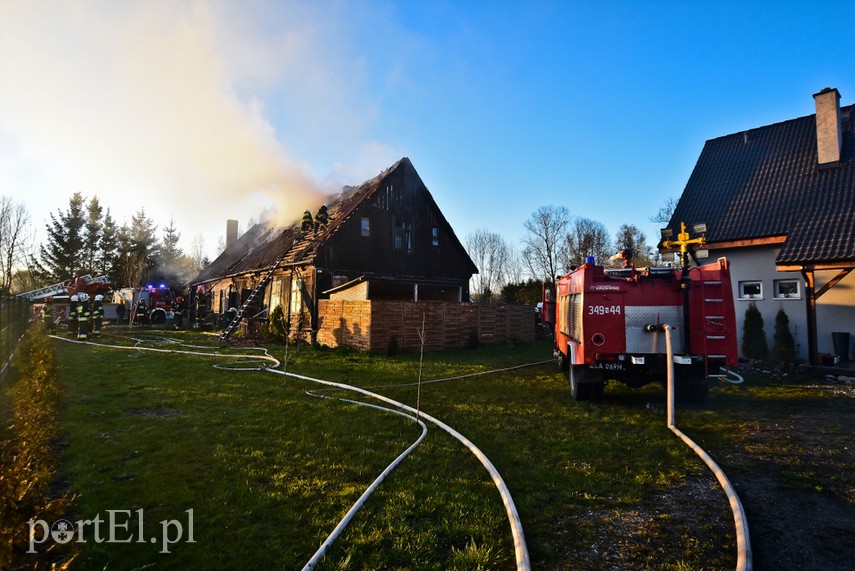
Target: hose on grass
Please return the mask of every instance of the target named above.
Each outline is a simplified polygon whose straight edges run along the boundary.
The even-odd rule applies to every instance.
[[[518,571],[530,571],[530,560],[520,518],[507,486],[499,473],[483,452],[463,435],[434,417],[400,402],[355,386],[323,380],[278,370],[281,363],[262,348],[264,355],[231,354],[154,348],[135,346],[112,345],[86,341],[75,340],[53,335],[53,338],[73,343],[124,350],[147,351],[174,354],[182,354],[218,358],[237,357],[253,360],[264,360],[274,365],[251,368],[234,368],[230,370],[261,370],[345,390],[356,392],[391,405],[398,409],[416,414],[437,426],[455,438],[470,450],[487,470],[499,492],[508,516],[514,543],[515,557]],[[347,525],[353,516],[385,477],[390,472],[423,440],[427,430],[425,424],[414,417],[402,412],[357,401],[347,401],[352,403],[397,413],[417,421],[423,428],[423,433],[416,442],[396,459],[366,491],[335,529],[304,569],[311,569],[323,555],[328,547]],[[489,373],[489,371],[455,377],[475,376]],[[440,378],[431,382],[439,382]]]
[[[736,529],[737,549],[737,558],[736,571],[752,571],[752,556],[747,518],[740,500],[727,476],[709,454],[689,437],[676,427],[674,408],[674,365],[671,335],[671,327],[667,324],[663,326],[665,334],[667,361],[667,426],[675,434],[701,458],[716,477],[726,495],[733,514]]]

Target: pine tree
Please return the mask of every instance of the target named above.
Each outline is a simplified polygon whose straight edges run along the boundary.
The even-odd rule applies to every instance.
[[[50,215],[51,223],[46,225],[47,237],[47,242],[40,247],[40,254],[41,260],[39,265],[44,278],[53,281],[68,279],[79,273],[83,266],[84,252],[84,235],[83,228],[86,223],[86,218],[84,214],[84,197],[78,192],[71,197],[67,211]]]
[[[744,358],[751,360],[767,360],[769,351],[767,339],[765,334],[763,318],[755,303],[751,302],[745,313],[745,319],[743,327],[742,352]]]
[[[89,202],[87,206],[87,217],[83,232],[83,250],[82,273],[97,273],[99,268],[98,260],[102,237],[102,214],[103,210],[97,197],[93,197]]]
[[[796,357],[795,340],[789,328],[789,320],[785,311],[782,306],[776,315],[775,324],[775,329],[773,339],[772,357],[774,361],[787,365],[794,363]]]
[[[100,247],[97,262],[97,266],[99,275],[107,275],[111,276],[111,282],[114,277],[114,268],[117,264],[118,252],[118,228],[110,213],[108,208],[103,219]]]
[[[146,269],[150,271],[157,263],[159,245],[155,234],[157,227],[153,222],[145,213],[144,208],[141,208],[137,213],[132,216],[131,224],[129,230],[129,234],[133,252],[140,259],[144,260]]]

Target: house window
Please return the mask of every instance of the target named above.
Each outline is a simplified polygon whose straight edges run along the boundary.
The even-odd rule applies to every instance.
[[[370,219],[366,217],[361,217],[361,237],[370,237]]]
[[[412,222],[396,222],[394,226],[394,240],[393,245],[395,250],[405,250],[412,253]]]
[[[801,299],[799,280],[795,279],[782,279],[780,280],[774,280],[774,299]]]
[[[303,280],[295,278],[291,280],[290,307],[290,313],[299,313],[302,309],[302,292]]]
[[[762,285],[762,281],[739,281],[739,299],[748,300],[763,299]]]
[[[439,238],[439,228],[437,227],[432,227],[432,246],[437,247],[438,247],[440,243]]]

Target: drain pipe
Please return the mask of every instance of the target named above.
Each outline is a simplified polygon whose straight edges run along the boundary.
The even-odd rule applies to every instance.
[[[674,376],[673,353],[671,339],[671,326],[665,324],[663,328],[665,333],[667,360],[667,426],[673,432],[703,460],[716,477],[724,490],[732,510],[736,529],[737,547],[737,558],[736,571],[752,571],[752,556],[747,519],[742,505],[728,478],[717,464],[701,447],[685,434],[678,429],[675,424],[674,401]]]

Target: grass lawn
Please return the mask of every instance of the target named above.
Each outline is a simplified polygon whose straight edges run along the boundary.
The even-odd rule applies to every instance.
[[[305,394],[319,385],[264,372],[238,372],[215,369],[210,358],[99,348],[56,341],[66,406],[60,421],[68,436],[64,471],[79,495],[80,519],[108,518],[108,510],[130,510],[130,516],[118,512],[118,539],[131,538],[131,543],[96,543],[89,536],[76,569],[207,568],[301,568],[370,482],[421,433],[417,425],[400,416]],[[724,496],[706,467],[665,427],[663,390],[657,387],[631,391],[610,383],[603,403],[577,403],[571,399],[566,379],[553,363],[494,374],[422,386],[421,408],[463,433],[487,455],[505,479],[520,513],[534,569],[720,569],[734,566],[735,545],[731,515]],[[317,569],[513,569],[514,559],[510,528],[498,494],[483,467],[460,443],[431,426],[425,442],[379,487]],[[288,371],[364,387],[414,382],[418,373],[418,355],[385,356],[299,347],[289,351]],[[551,356],[550,344],[541,342],[510,349],[500,346],[425,355],[425,380],[543,360]],[[730,432],[732,419],[721,420],[714,410],[689,412],[709,437]],[[182,521],[184,537],[162,553],[161,521]],[[415,386],[370,389],[415,407]],[[215,338],[186,332],[163,332],[188,344],[220,347]],[[186,542],[189,509],[193,510],[193,543]],[[136,509],[144,512],[144,529],[140,543]],[[712,403],[727,405],[729,397],[713,391]],[[328,395],[356,398],[354,393],[324,391]],[[270,347],[273,355],[282,360],[284,348]],[[127,339],[108,337],[101,342],[129,343]],[[157,339],[159,332],[149,331],[138,335]]]

